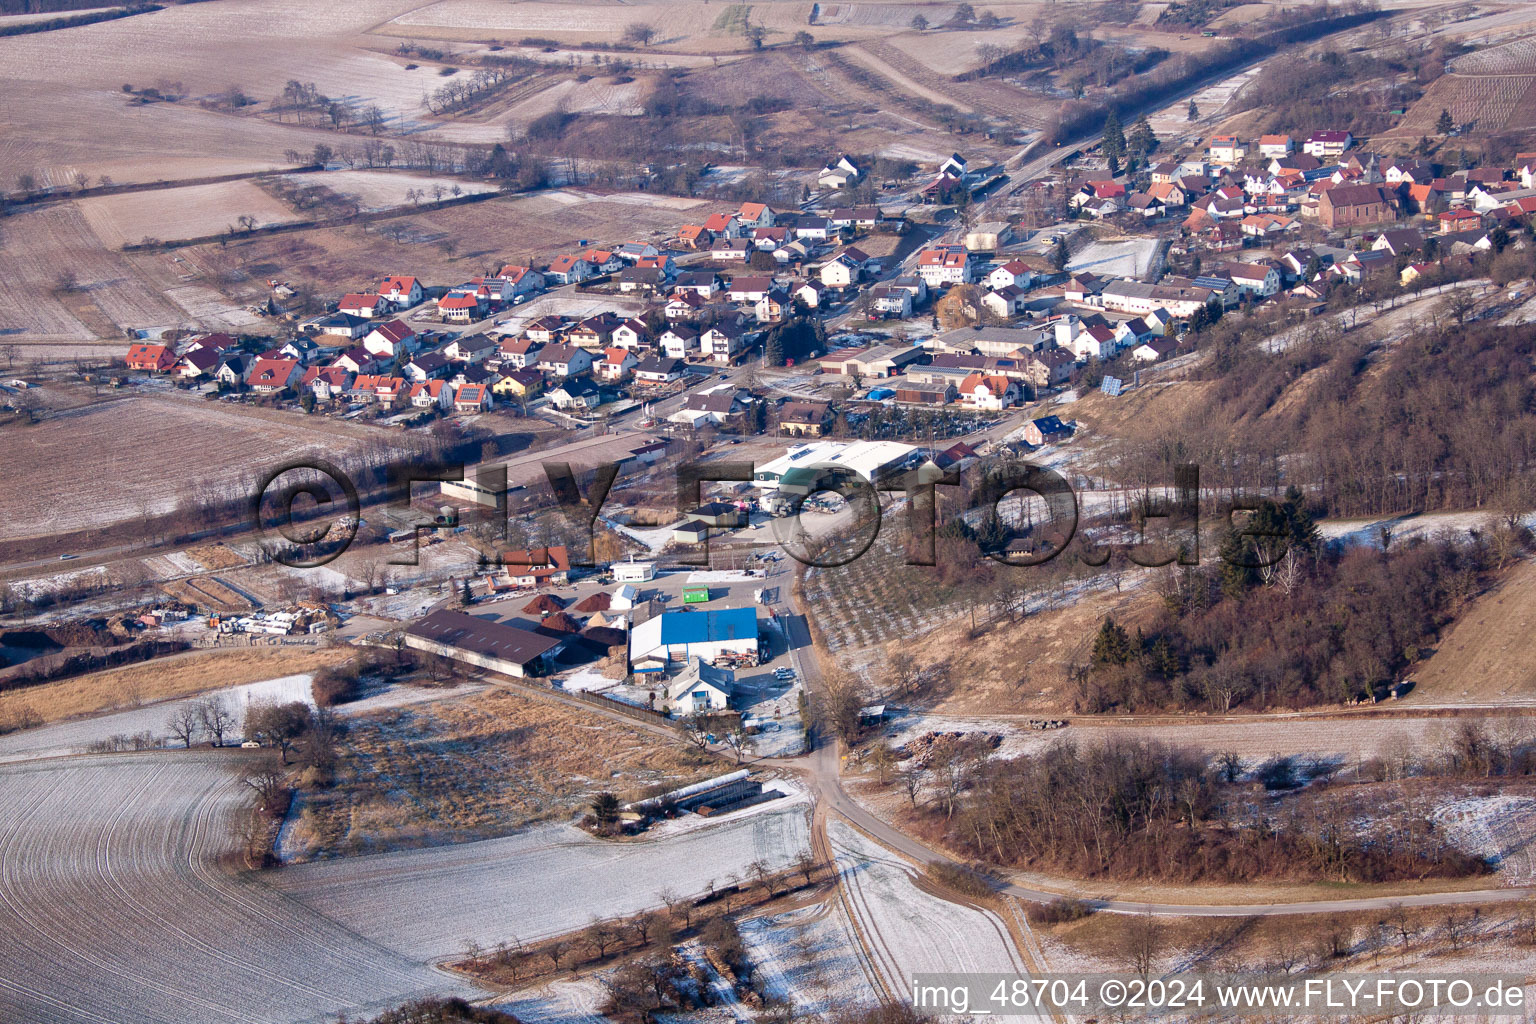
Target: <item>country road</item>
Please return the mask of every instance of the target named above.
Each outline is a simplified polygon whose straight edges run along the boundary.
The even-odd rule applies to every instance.
[[[1383,911],[1395,906],[1416,907],[1477,905],[1513,902],[1536,896],[1536,887],[1506,888],[1263,903],[1157,902],[1121,899],[1088,899],[1089,904],[1103,911],[1179,917],[1238,917],[1336,913],[1352,911]],[[807,732],[810,753],[798,759],[763,759],[756,764],[798,771],[805,777],[821,812],[835,814],[885,847],[921,864],[933,861],[960,862],[892,826],[859,804],[843,787],[840,774],[841,756],[838,741]],[[792,655],[809,694],[821,677],[805,618],[793,587],[783,590],[792,613],[786,620]],[[1049,902],[1067,893],[1067,889],[1052,891],[1009,881],[999,887],[999,893],[1032,902]],[[1205,891],[1190,886],[1190,893]]]

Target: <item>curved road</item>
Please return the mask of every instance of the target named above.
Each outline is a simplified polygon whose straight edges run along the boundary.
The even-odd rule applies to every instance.
[[[1226,903],[1162,903],[1116,899],[1091,899],[1086,901],[1097,909],[1125,913],[1149,913],[1160,916],[1216,917],[1272,916],[1360,911],[1383,911],[1398,905],[1409,907],[1472,905],[1513,902],[1536,896],[1536,888],[1521,887],[1271,903],[1244,904]],[[941,861],[956,863],[954,859],[890,825],[863,807],[844,790],[840,776],[840,755],[837,741],[819,742],[813,731],[807,730],[807,743],[813,748],[809,754],[793,759],[764,759],[755,763],[799,772],[805,776],[817,802],[825,811],[837,814],[887,848],[920,862]],[[781,584],[791,614],[784,618],[791,654],[808,692],[820,676],[804,614],[799,610],[793,587]],[[1009,882],[999,886],[1000,893],[1034,902],[1048,902],[1065,894]]]

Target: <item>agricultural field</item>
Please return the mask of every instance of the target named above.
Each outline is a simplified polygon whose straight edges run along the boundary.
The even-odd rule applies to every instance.
[[[1401,123],[1389,134],[1396,137],[1411,138],[1435,134],[1435,125],[1442,111],[1448,111],[1458,124],[1467,125],[1471,135],[1486,135],[1536,126],[1536,74],[1466,76],[1454,73],[1437,79],[1407,113]]]
[[[774,870],[785,869],[810,846],[806,805],[769,803],[733,820],[699,826],[663,839],[615,843],[598,840],[568,825],[543,825],[500,839],[288,866],[273,877],[273,884],[299,904],[354,930],[361,937],[412,958],[432,958],[463,951],[466,939],[487,946],[514,937],[528,942],[583,927],[594,915],[620,916],[660,905],[663,889],[695,894],[744,874],[751,861],[762,860]]]
[[[846,1005],[864,1003],[877,994],[869,978],[867,960],[840,906],[833,903],[821,903],[769,917],[752,918],[740,923],[740,930],[756,972],[767,993],[787,1000],[806,1015],[827,1015]]]
[[[19,340],[84,341],[99,337],[120,337],[123,328],[172,324],[182,318],[177,308],[139,278],[120,255],[108,251],[81,213],[71,205],[58,205],[14,214],[0,226],[0,335]]]
[[[299,215],[250,180],[78,199],[74,204],[101,242],[111,249],[142,242],[147,238],[170,240],[214,235],[240,226],[241,217],[249,217],[259,227],[299,220]]]
[[[405,206],[413,202],[408,193],[416,193],[422,202],[452,195],[455,186],[464,194],[479,194],[495,190],[489,185],[443,177],[375,170],[335,170],[320,174],[286,175],[284,179],[298,186],[320,185],[340,195],[355,197],[366,212]]]
[[[345,660],[351,653],[343,649],[274,646],[186,653],[139,664],[95,672],[45,684],[0,693],[0,721],[11,720],[24,708],[33,712],[45,723],[124,709],[131,710],[150,703],[202,693],[208,690],[252,683],[309,672],[321,666]],[[9,736],[0,742],[32,742]]]
[[[195,703],[193,698],[149,704],[103,716],[79,719],[0,736],[0,762],[88,753],[93,745],[117,737],[142,737],[151,745],[175,746],[179,743],[167,726],[168,718],[180,707]],[[236,720],[225,742],[236,742],[241,737],[245,713],[252,703],[268,702],[313,704],[309,674],[297,674],[228,687],[223,679],[205,678],[215,688],[196,698],[222,700]],[[209,742],[204,735],[200,742]]]
[[[7,1017],[44,1024],[110,1020],[118,1024],[195,1020],[215,1024],[281,1024],[387,1005],[420,993],[468,991],[420,962],[381,947],[255,881],[231,877],[217,862],[232,850],[231,818],[249,799],[235,769],[239,755],[155,753],[67,759],[0,766],[0,817],[9,824],[0,839],[0,881],[7,896],[0,908],[0,978],[4,979]]]
[[[79,529],[105,527],[131,519],[172,512],[190,493],[165,486],[168,480],[195,478],[201,488],[249,493],[261,473],[290,459],[308,455],[341,464],[350,453],[360,452],[370,437],[385,438],[363,427],[342,428],[333,421],[308,422],[296,416],[263,417],[198,398],[136,396],[66,411],[11,435],[7,487],[0,489],[0,539],[42,536]],[[155,423],[155,444],[128,446],[121,439],[140,434],[145,423]],[[102,480],[112,480],[111,488],[101,487]]]
[[[284,834],[284,859],[298,860],[489,838],[535,822],[572,816],[598,789],[632,793],[649,784],[685,785],[708,776],[709,759],[679,741],[670,743],[640,729],[505,690],[496,690],[470,698],[440,701],[396,709],[353,721],[341,746],[335,784],[303,794],[296,820]]]
[[[993,912],[939,898],[914,883],[914,868],[842,822],[832,822],[827,829],[852,918],[887,989],[896,995],[911,998],[910,981],[914,973],[961,971],[1024,974],[1027,967],[1002,920]]]

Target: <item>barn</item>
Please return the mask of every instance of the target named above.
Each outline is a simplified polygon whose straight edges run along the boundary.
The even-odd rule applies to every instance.
[[[664,671],[668,665],[681,665],[696,657],[710,663],[722,661],[755,665],[758,659],[759,628],[755,609],[749,607],[703,611],[669,610],[636,625],[631,632],[630,661],[633,671]]]

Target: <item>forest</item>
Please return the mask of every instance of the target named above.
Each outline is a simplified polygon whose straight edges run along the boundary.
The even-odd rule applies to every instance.
[[[1240,781],[1236,763],[1149,741],[1111,745],[1058,744],[1037,755],[988,762],[945,815],[941,800],[925,805],[930,826],[946,829],[948,840],[988,863],[1061,872],[1084,878],[1134,878],[1175,882],[1330,881],[1353,883],[1474,876],[1490,870],[1482,860],[1456,851],[1432,825],[1368,785],[1297,795],[1272,803]],[[1362,818],[1377,827],[1361,829]]]
[[[1381,699],[1430,650],[1458,611],[1486,586],[1488,577],[1525,547],[1526,533],[1514,524],[1462,543],[1446,539],[1393,542],[1388,534],[1375,538],[1382,547],[1363,545],[1342,550],[1321,543],[1297,491],[1281,503],[1265,501],[1245,526],[1249,536],[1229,531],[1216,558],[1203,567],[1161,570],[1156,616],[1133,633],[1112,619],[1105,620],[1094,638],[1089,662],[1076,670],[1075,708],[1084,713],[1170,709],[1223,712]]]

